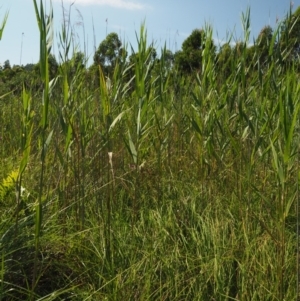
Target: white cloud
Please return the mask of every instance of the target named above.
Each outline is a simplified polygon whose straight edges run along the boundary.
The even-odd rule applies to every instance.
[[[69,2],[82,5],[95,5],[108,6],[121,9],[134,10],[141,10],[146,8],[146,6],[136,1],[120,0],[66,0]],[[57,2],[60,2],[62,0],[57,0]]]

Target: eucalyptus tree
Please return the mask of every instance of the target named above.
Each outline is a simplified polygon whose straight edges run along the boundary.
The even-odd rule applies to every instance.
[[[96,65],[100,65],[102,69],[104,69],[105,73],[109,75],[112,74],[113,70],[117,63],[123,63],[126,57],[126,50],[122,47],[122,43],[116,33],[112,32],[112,33],[108,34],[106,38],[100,44],[94,55],[94,64]]]
[[[194,29],[188,38],[183,42],[182,46],[182,50],[175,53],[175,63],[179,70],[184,73],[191,73],[195,71],[200,71],[202,64],[202,54],[205,47],[209,47],[214,54],[217,49],[211,40],[211,43],[206,43],[206,34],[205,30],[201,29]]]

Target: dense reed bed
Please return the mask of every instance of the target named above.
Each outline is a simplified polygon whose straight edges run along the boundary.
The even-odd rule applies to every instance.
[[[12,93],[0,98],[0,156],[1,160],[0,175],[0,249],[1,255],[0,300],[236,300],[245,301],[298,300],[298,245],[299,155],[299,119],[300,97],[299,72],[295,62],[283,65],[285,53],[270,43],[267,62],[261,66],[255,54],[251,61],[251,73],[246,61],[249,25],[245,16],[245,40],[241,42],[241,55],[231,57],[230,73],[224,74],[209,49],[213,34],[211,28],[207,28],[201,71],[185,77],[166,63],[166,49],[162,49],[160,60],[153,60],[145,26],[141,26],[133,62],[116,64],[110,79],[100,67],[91,77],[85,67],[67,59],[74,48],[69,28],[66,24],[59,35],[61,47],[59,74],[50,79],[48,58],[52,44],[51,26],[54,16],[34,1],[40,35],[40,72],[42,85],[39,90],[24,85],[19,95]]]

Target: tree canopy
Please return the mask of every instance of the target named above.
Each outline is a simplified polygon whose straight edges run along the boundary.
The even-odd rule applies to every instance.
[[[192,32],[182,44],[182,50],[176,52],[175,57],[175,61],[176,65],[181,72],[186,73],[191,73],[195,71],[200,71],[202,64],[202,54],[205,47],[210,47],[211,52],[215,53],[216,48],[212,41],[208,42],[206,31],[202,29],[196,29],[192,31]]]
[[[108,34],[106,38],[100,44],[94,55],[94,63],[95,65],[99,65],[108,72],[110,72],[114,67],[118,61],[121,62],[125,51],[119,38],[117,34],[118,33],[111,32],[113,33]]]

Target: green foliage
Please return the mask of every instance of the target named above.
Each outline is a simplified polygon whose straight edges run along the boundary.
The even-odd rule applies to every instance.
[[[49,72],[49,78],[52,79],[56,76],[58,72],[58,68],[59,66],[55,57],[53,54],[49,54],[48,58]]]
[[[175,55],[175,59],[176,63],[179,67],[180,70],[185,73],[190,73],[194,71],[200,70],[201,66],[202,56],[203,38],[204,32],[201,30],[195,29],[187,39],[183,42],[182,46],[182,50],[177,52]]]
[[[273,37],[273,29],[269,26],[265,26],[261,31],[258,36],[256,41],[256,45],[255,45],[258,58],[258,60],[261,66],[265,65],[267,63],[269,55],[269,49],[270,49]]]
[[[195,29],[187,39],[183,42],[182,46],[182,50],[177,52],[175,55],[175,60],[176,64],[181,72],[186,73],[190,73],[201,70],[202,62],[202,56],[205,46],[213,55],[215,52],[215,46],[212,40],[208,43],[206,43],[207,38],[207,32],[199,29]]]
[[[126,57],[126,52],[124,48],[122,48],[122,43],[116,33],[112,32],[113,33],[108,34],[105,40],[101,42],[97,50],[94,55],[94,64],[99,65],[101,65],[102,68],[106,70],[106,73],[112,74],[112,71],[114,67],[115,67],[117,63],[122,63],[124,59],[124,53]]]
[[[59,63],[50,55],[52,15],[45,16],[41,0],[40,6],[34,1],[41,37],[41,56],[39,65],[26,67],[16,66],[6,69],[15,72],[10,76],[1,70],[1,88],[9,92],[0,98],[0,160],[1,164],[0,199],[4,205],[0,210],[0,300],[228,300],[259,301],[295,300],[297,296],[297,206],[299,174],[300,93],[298,81],[299,74],[292,62],[286,65],[280,58],[284,56],[271,29],[264,28],[253,46],[249,47],[249,12],[243,16],[245,39],[233,45],[229,39],[216,54],[211,27],[194,31],[183,44],[182,51],[174,55],[164,47],[160,55],[148,40],[145,23],[137,36],[138,48],[128,58],[119,43],[100,53],[98,63],[86,69],[86,55],[74,46],[65,21],[60,37]],[[17,78],[13,92],[7,86]],[[22,196],[22,185],[31,192]],[[26,76],[21,86],[21,73]],[[102,45],[109,45],[107,38]],[[15,161],[19,163],[17,173]]]
[[[5,202],[5,198],[10,194],[13,192],[15,192],[16,186],[16,184],[18,177],[19,172],[16,170],[17,171],[12,171],[7,177],[2,180],[2,183],[0,183],[0,200],[3,202]]]
[[[281,30],[279,44],[282,50],[282,55],[284,60],[288,61],[288,62],[299,58],[300,44],[300,37],[299,39],[300,31],[300,7],[298,7],[292,14],[291,10],[290,12],[286,17],[281,26]]]
[[[231,70],[233,70],[234,57],[233,50],[230,45],[229,43],[226,43],[222,45],[217,55],[217,58],[218,70],[224,74],[224,78],[226,78],[231,75]]]

